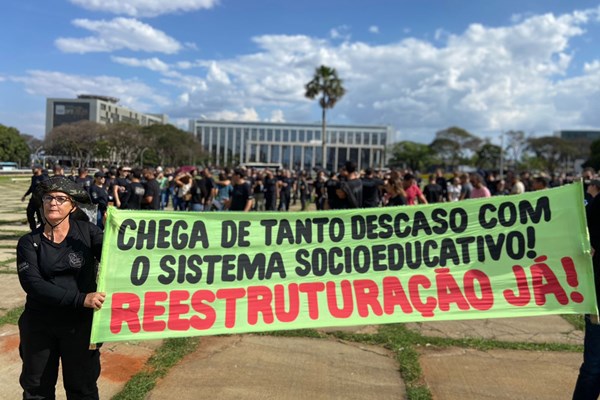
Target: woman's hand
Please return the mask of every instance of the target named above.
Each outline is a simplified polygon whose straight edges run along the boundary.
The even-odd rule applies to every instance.
[[[102,292],[91,292],[86,295],[84,302],[84,307],[91,308],[95,310],[98,310],[102,308],[102,305],[105,300],[106,294]]]

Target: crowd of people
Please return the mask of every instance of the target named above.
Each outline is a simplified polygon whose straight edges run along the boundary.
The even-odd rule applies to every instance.
[[[544,174],[533,176],[527,172],[519,174],[509,171],[502,177],[493,172],[455,172],[451,174],[439,169],[427,176],[408,170],[376,170],[370,167],[359,171],[353,161],[347,161],[337,173],[327,174],[322,170],[314,172],[307,171],[231,168],[216,169],[195,167],[155,167],[133,168],[125,166],[100,169],[91,176],[86,168],[73,169],[68,177],[88,191],[93,203],[98,207],[97,225],[103,228],[105,212],[110,204],[122,209],[164,210],[169,207],[177,211],[286,211],[299,203],[299,210],[307,210],[312,203],[317,210],[378,207],[449,202],[502,195],[516,194],[558,186],[572,181],[573,177],[557,175],[551,178]],[[49,173],[37,164],[33,169],[31,184],[23,199],[32,192],[38,183],[49,177]],[[27,217],[32,231],[40,222],[39,207],[30,202],[27,208]],[[587,182],[596,176],[594,169],[585,169],[581,177]],[[53,169],[53,175],[65,175],[64,168],[57,164]]]

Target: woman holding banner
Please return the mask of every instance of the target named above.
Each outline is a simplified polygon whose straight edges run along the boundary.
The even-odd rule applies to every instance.
[[[27,294],[25,309],[19,320],[20,342],[19,349],[23,364],[20,379],[24,399],[54,399],[60,359],[62,366],[64,386],[68,399],[98,399],[98,390],[96,382],[100,373],[99,349],[90,349],[90,334],[93,310],[102,308],[105,294],[96,292],[97,262],[100,258],[103,236],[101,230],[89,221],[81,206],[90,203],[89,195],[82,187],[62,176],[49,178],[38,186],[33,196],[42,207],[43,225],[20,239],[17,248],[17,266],[20,283]]]

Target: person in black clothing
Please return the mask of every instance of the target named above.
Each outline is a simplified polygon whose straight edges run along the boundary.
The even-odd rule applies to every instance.
[[[337,190],[339,190],[341,186],[341,175],[332,173],[328,180],[326,181],[325,186],[326,199],[325,203],[325,209],[331,209],[333,210],[342,208],[342,203],[340,199],[337,194]]]
[[[148,210],[160,210],[161,193],[160,186],[156,178],[156,174],[154,168],[147,167],[143,169],[143,175],[146,181],[143,183],[144,191],[144,196],[142,200],[141,208]]]
[[[211,173],[207,167],[202,170],[202,175],[204,182],[206,190],[204,201],[204,210],[206,211],[210,210],[212,204],[213,194],[214,190],[215,192],[216,185]]]
[[[280,186],[279,197],[280,195],[278,210],[281,211],[289,211],[292,193],[295,189],[295,179],[291,177],[291,172],[288,170],[284,170],[281,178],[279,181],[279,188]]]
[[[199,172],[196,170],[191,171],[192,179],[192,184],[190,189],[191,197],[188,210],[191,211],[203,211],[205,199],[207,195],[207,190],[206,181]]]
[[[442,202],[444,198],[444,191],[442,187],[438,184],[438,180],[436,176],[432,174],[429,178],[429,183],[425,187],[423,191],[423,195],[424,195],[428,203],[435,203]]]
[[[436,171],[435,176],[435,182],[441,187],[442,191],[442,197],[439,202],[441,202],[448,198],[448,182],[444,176],[444,171],[440,168],[439,167]]]
[[[315,199],[316,209],[319,210],[325,210],[325,203],[327,199],[326,180],[324,171],[320,170],[317,174],[317,176],[314,182]]]
[[[105,174],[99,171],[94,174],[94,184],[90,187],[89,192],[91,199],[92,203],[97,205],[97,218],[96,225],[102,229],[104,229],[104,220],[108,206],[109,199],[108,195],[108,191],[104,188],[105,178]]]
[[[259,172],[257,175],[253,185],[254,203],[255,201],[254,210],[257,211],[265,211],[265,193],[264,178],[264,174]]]
[[[339,200],[339,208],[344,209],[350,209],[361,208],[363,203],[363,185],[358,173],[356,163],[353,161],[346,161],[346,162],[342,171],[342,175],[343,179],[340,180],[339,188],[336,188],[335,193]]]
[[[298,178],[296,185],[297,185],[297,190],[301,203],[301,211],[305,211],[307,208],[307,203],[310,199],[310,187],[308,177],[306,171],[301,171]]]
[[[241,169],[235,169],[232,176],[233,188],[232,194],[226,207],[231,211],[242,211],[247,212],[251,210],[253,202],[253,192],[251,186],[245,179],[245,171]]]
[[[112,183],[112,186],[109,186],[109,193],[112,194],[114,203],[118,209],[122,203],[125,196],[126,196],[127,190],[131,182],[130,179],[131,168],[120,166],[117,171],[117,176]]]
[[[123,209],[133,209],[137,210],[141,209],[142,200],[143,200],[145,192],[143,185],[141,183],[142,172],[138,167],[132,170],[130,177],[131,181],[127,187],[124,193],[124,197],[117,202],[117,207]]]
[[[264,181],[263,181],[265,197],[265,207],[266,211],[275,211],[276,209],[277,199],[278,181],[275,177],[272,171],[266,169],[265,174]]]
[[[385,183],[382,179],[376,177],[372,168],[367,168],[365,171],[365,175],[362,179],[363,189],[363,194],[362,207],[367,208],[378,207],[381,202],[381,191]]]
[[[18,321],[20,337],[19,351],[22,361],[22,370],[19,381],[23,389],[23,399],[54,399],[60,361],[67,399],[99,399],[97,383],[100,372],[100,354],[98,349],[90,350],[89,344],[93,311],[101,308],[106,295],[96,291],[97,263],[100,259],[103,235],[101,230],[88,221],[79,204],[90,204],[89,195],[81,186],[62,176],[57,176],[40,183],[33,194],[36,200],[42,204],[44,224],[32,232],[21,237],[17,246],[17,270],[20,283],[27,295],[25,308]]]
[[[387,195],[386,206],[400,206],[408,204],[407,199],[406,193],[404,189],[401,177],[396,174],[390,177],[385,188],[386,193]]]
[[[80,167],[78,170],[78,175],[76,179],[75,178],[75,182],[81,185],[87,191],[89,191],[90,187],[92,186],[93,180],[88,174],[88,169],[84,167]]]
[[[600,325],[596,315],[585,315],[585,329],[583,359],[574,391],[572,400],[580,400],[597,399],[600,395]],[[590,180],[587,191],[593,199],[586,206],[587,222],[592,250],[592,258],[596,293],[600,295],[600,180]],[[600,299],[597,295],[598,305],[600,309]]]
[[[42,223],[40,208],[41,204],[36,203],[33,195],[29,200],[26,211],[27,218],[30,228],[32,231],[36,229],[37,225]],[[22,196],[21,201],[24,202],[27,196],[34,193],[34,191],[39,183],[49,178],[43,174],[43,166],[37,164],[32,167],[32,174],[30,186],[24,195]]]

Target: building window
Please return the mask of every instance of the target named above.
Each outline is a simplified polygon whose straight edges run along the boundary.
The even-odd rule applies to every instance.
[[[277,142],[281,142],[282,140],[281,130],[280,129],[276,129],[275,132],[275,136],[274,141]]]
[[[352,161],[358,162],[359,161],[358,148],[351,148],[350,151],[349,160],[354,160]]]
[[[279,163],[281,162],[280,157],[280,145],[272,145],[271,148],[271,161],[269,161],[275,163]]]
[[[294,129],[291,130],[291,135],[290,142],[293,142],[291,143],[297,142],[297,131]]]
[[[300,146],[292,146],[294,147],[293,158],[293,168],[296,170],[300,169],[302,160],[302,147]]]
[[[325,133],[329,136],[327,137],[326,138],[326,142],[334,144],[337,144],[338,142],[338,132],[336,131],[328,131]]]
[[[260,147],[259,162],[263,162],[264,163],[268,162],[267,158],[268,156],[268,145],[264,144],[263,143]]]
[[[298,140],[300,143],[304,143],[306,139],[305,136],[305,131],[303,130],[299,130],[299,135]]]
[[[347,148],[339,148],[338,151],[338,166],[340,166],[342,165],[349,159],[348,156]]]
[[[361,148],[361,160],[360,158],[361,164],[361,168],[373,167],[375,166],[371,165],[370,156],[371,150],[367,148],[363,148],[362,150]]]
[[[312,147],[305,147],[304,150],[304,164],[303,168],[306,170],[310,170],[313,164],[313,160],[314,148]]]
[[[369,145],[370,144],[369,141],[370,136],[368,132],[363,132],[363,142],[361,142],[365,145]]]
[[[346,136],[347,140],[347,144],[354,144],[354,132],[347,131],[343,131],[345,132],[342,132],[342,135]]]
[[[289,142],[290,138],[289,140],[289,130],[285,129],[283,131],[283,137],[282,141],[285,142]]]
[[[290,168],[291,150],[289,145],[285,145],[283,146],[282,147],[282,158],[281,162],[284,168]],[[284,133],[285,135],[285,130]]]
[[[314,155],[315,161],[315,165],[321,165],[322,163],[322,148],[320,145],[319,147],[315,147]]]

